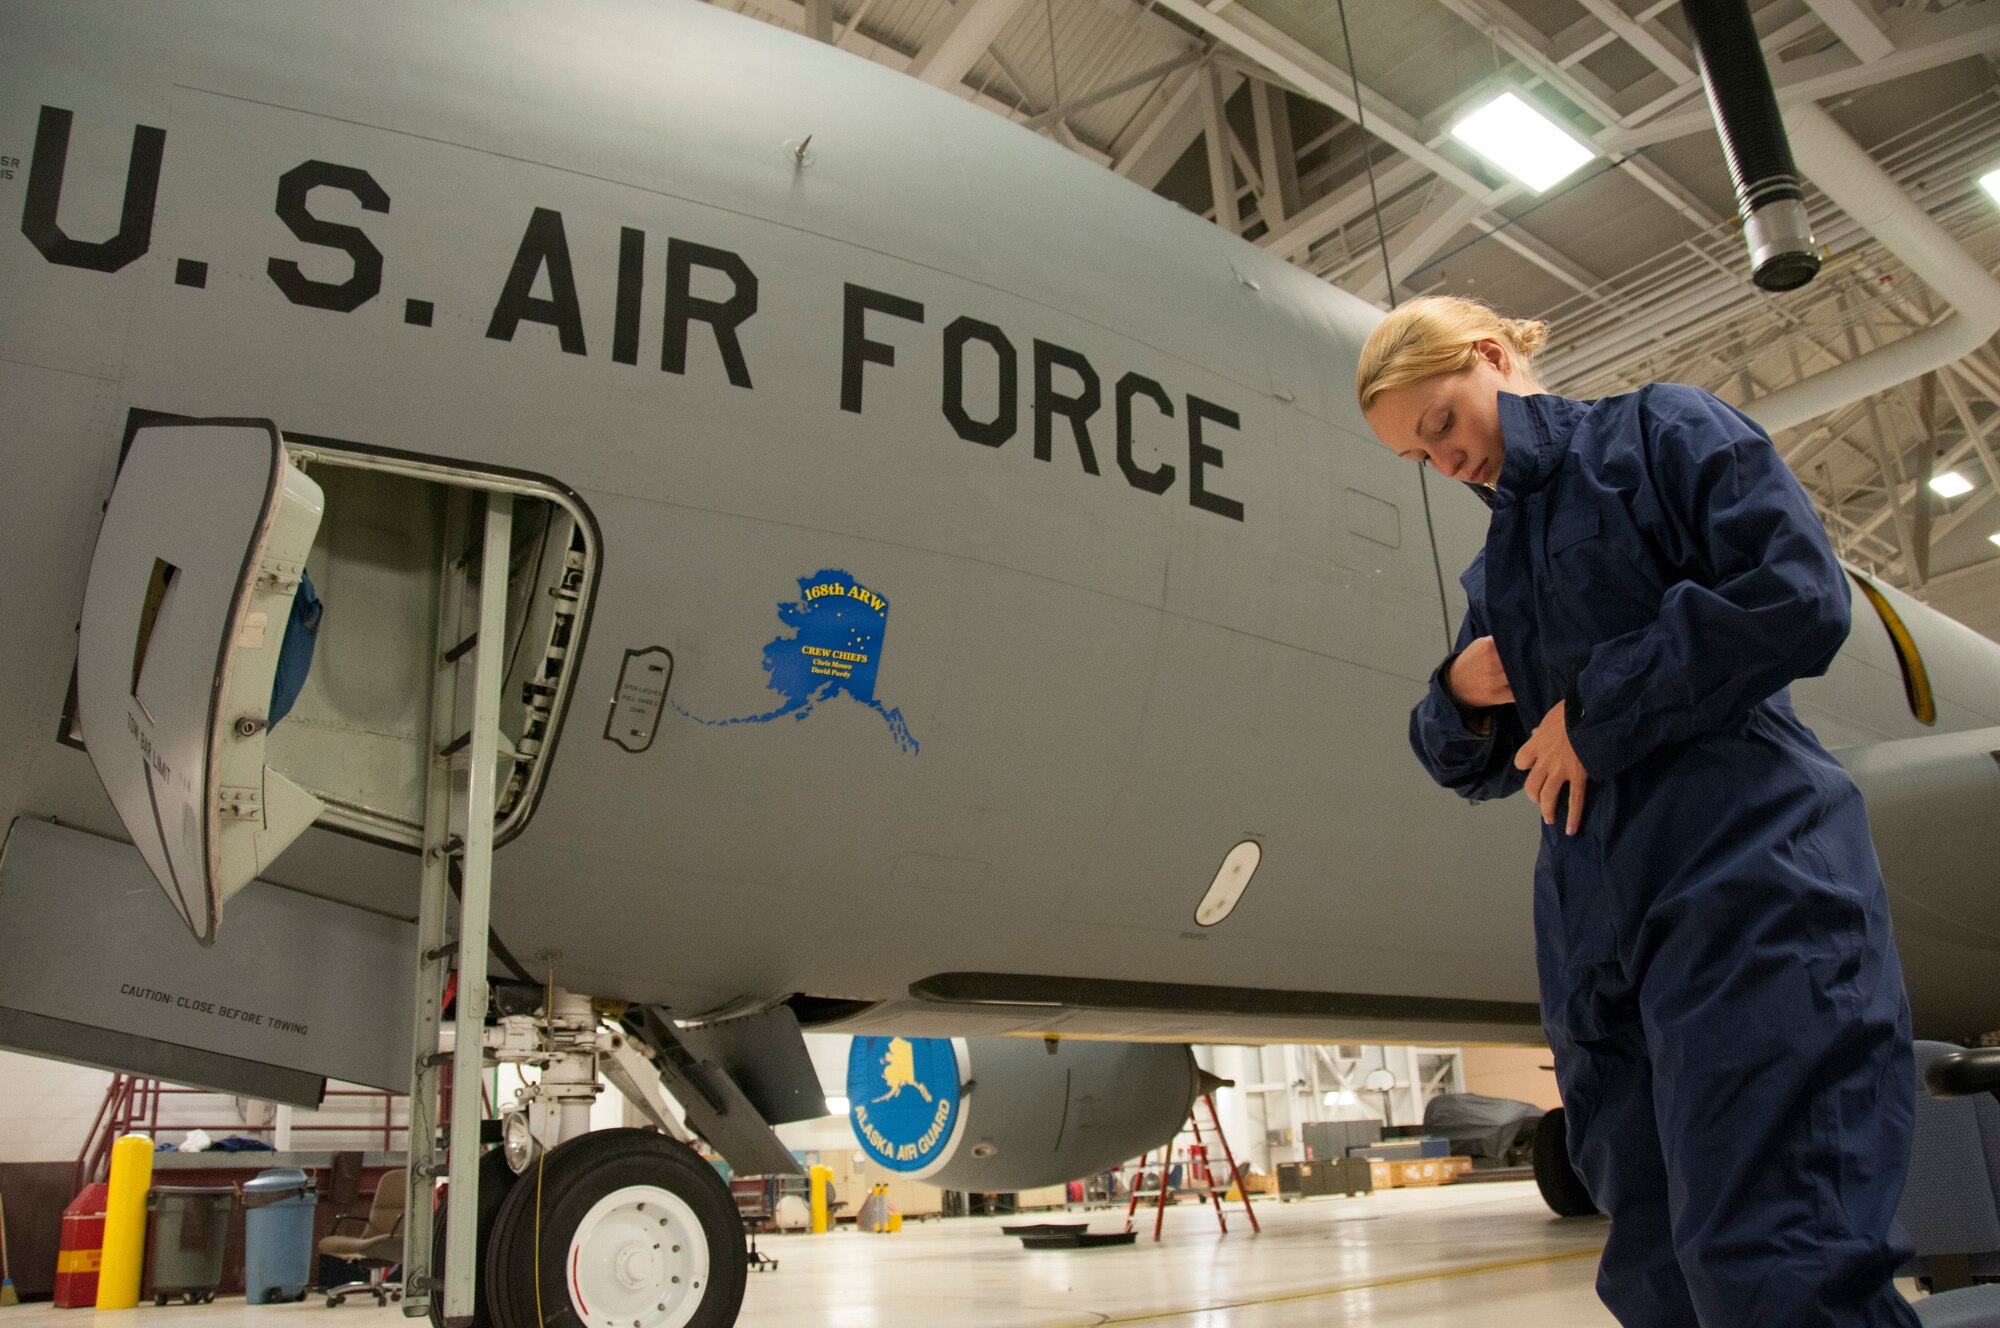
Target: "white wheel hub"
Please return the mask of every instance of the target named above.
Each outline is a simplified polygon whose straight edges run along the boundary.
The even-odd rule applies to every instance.
[[[699,1308],[709,1280],[710,1250],[695,1211],[680,1197],[658,1186],[636,1185],[614,1190],[592,1206],[572,1235],[566,1265],[571,1303],[586,1328],[684,1328]]]

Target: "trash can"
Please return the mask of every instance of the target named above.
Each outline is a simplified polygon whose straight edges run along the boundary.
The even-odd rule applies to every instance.
[[[230,1217],[237,1195],[232,1187],[153,1186],[147,1199],[152,1222],[148,1259],[155,1305],[164,1306],[174,1297],[184,1297],[189,1305],[213,1301],[222,1272]]]
[[[317,1203],[316,1182],[301,1170],[280,1168],[263,1171],[242,1186],[245,1215],[245,1274],[246,1302],[252,1304],[302,1300],[311,1278],[315,1208]]]

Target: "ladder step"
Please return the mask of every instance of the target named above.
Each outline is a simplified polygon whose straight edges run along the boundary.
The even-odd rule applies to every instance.
[[[478,641],[478,633],[475,632],[446,651],[443,657],[445,663],[455,663],[474,648]]]
[[[472,733],[468,730],[440,749],[437,755],[441,758],[448,758],[468,746],[472,738]]]

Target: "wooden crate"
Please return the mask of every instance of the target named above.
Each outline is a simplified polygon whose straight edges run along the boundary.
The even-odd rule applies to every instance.
[[[1448,1183],[1472,1169],[1472,1159],[1467,1156],[1389,1161],[1373,1160],[1370,1164],[1375,1189],[1434,1186]]]

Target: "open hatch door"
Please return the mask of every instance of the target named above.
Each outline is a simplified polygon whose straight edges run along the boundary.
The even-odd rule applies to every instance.
[[[110,498],[92,561],[78,636],[77,715],[90,758],[122,822],[178,913],[203,946],[214,941],[225,901],[269,864],[321,814],[322,802],[265,764],[269,714],[281,646],[323,509],[322,489],[293,464],[275,424],[257,419],[153,423],[137,428]]]

